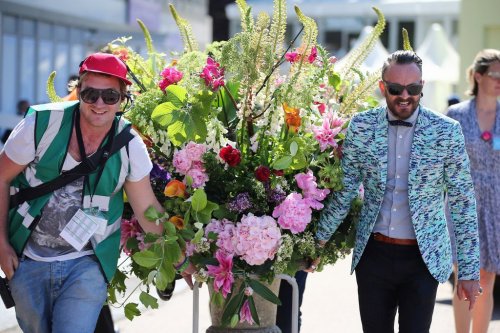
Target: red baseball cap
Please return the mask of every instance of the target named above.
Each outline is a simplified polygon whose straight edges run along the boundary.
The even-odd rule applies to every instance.
[[[123,81],[128,85],[130,85],[133,83],[127,79],[127,67],[125,63],[119,58],[113,54],[103,53],[96,53],[89,55],[80,65],[79,75],[86,71],[107,74],[118,78]]]

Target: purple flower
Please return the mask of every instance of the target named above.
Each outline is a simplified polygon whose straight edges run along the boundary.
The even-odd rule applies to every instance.
[[[153,163],[153,167],[150,173],[150,177],[153,179],[160,179],[165,181],[169,181],[171,178],[171,176],[169,172],[163,168],[158,164],[157,163]]]
[[[227,206],[230,211],[237,213],[242,213],[249,210],[252,206],[252,202],[251,202],[249,194],[246,192],[242,193],[239,193],[234,200],[228,203]]]

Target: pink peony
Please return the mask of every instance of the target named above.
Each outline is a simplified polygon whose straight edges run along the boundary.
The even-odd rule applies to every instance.
[[[204,154],[206,153],[207,149],[206,145],[202,144],[198,144],[194,142],[190,141],[185,147],[183,150],[187,153],[187,156],[189,156],[190,160],[194,162],[201,162]]]
[[[191,177],[192,181],[191,187],[195,188],[200,188],[204,186],[205,184],[209,179],[208,175],[204,172],[204,169],[196,168],[192,168],[187,171],[186,176],[187,176]]]
[[[224,298],[231,292],[232,286],[234,282],[234,277],[232,272],[233,262],[233,255],[227,255],[222,251],[216,251],[216,258],[220,264],[218,266],[212,265],[207,265],[207,272],[209,276],[214,278],[214,290],[218,292],[221,291]]]
[[[307,225],[311,222],[312,212],[309,202],[303,199],[302,195],[294,192],[289,194],[281,204],[275,207],[272,216],[278,219],[278,224],[284,229],[289,229],[294,234],[296,234],[304,231]]]
[[[174,154],[172,163],[176,170],[179,174],[185,175],[191,167],[192,161],[188,154],[185,150],[179,150],[181,151],[176,151]]]
[[[243,304],[240,311],[240,323],[242,323],[246,321],[248,324],[253,325],[254,322],[252,317],[248,299],[247,298]]]

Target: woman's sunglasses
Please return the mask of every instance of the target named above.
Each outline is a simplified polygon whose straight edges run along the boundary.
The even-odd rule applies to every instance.
[[[386,88],[390,95],[398,96],[402,94],[405,89],[408,93],[408,94],[412,96],[416,96],[421,94],[423,88],[423,84],[417,84],[415,83],[407,85],[400,85],[400,84],[383,81]]]
[[[80,92],[80,96],[82,100],[86,103],[91,104],[96,103],[100,96],[103,102],[108,105],[113,105],[119,102],[122,98],[121,93],[111,88],[105,89],[86,88]]]

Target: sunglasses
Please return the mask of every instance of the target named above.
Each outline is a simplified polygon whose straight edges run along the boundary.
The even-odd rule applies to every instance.
[[[500,72],[496,71],[490,71],[487,73],[487,77],[488,76],[493,79],[498,79],[496,80],[500,79]]]
[[[405,89],[407,91],[409,95],[414,96],[421,94],[423,88],[423,84],[417,84],[415,83],[407,85],[400,85],[400,84],[383,81],[386,88],[390,95],[393,95],[398,96],[402,94]]]
[[[105,89],[86,88],[80,92],[80,96],[85,103],[91,104],[96,103],[100,96],[103,102],[108,105],[113,105],[119,102],[122,97],[121,93],[111,88]]]

